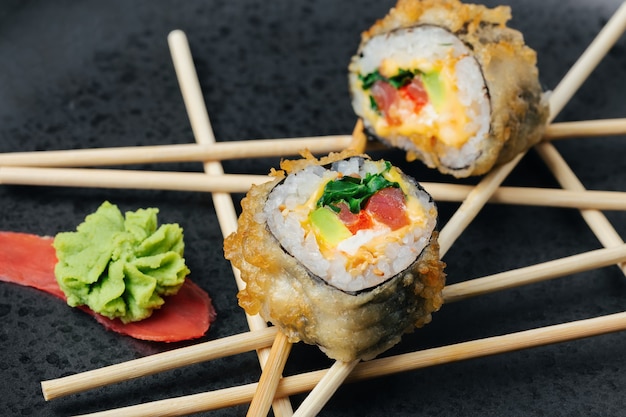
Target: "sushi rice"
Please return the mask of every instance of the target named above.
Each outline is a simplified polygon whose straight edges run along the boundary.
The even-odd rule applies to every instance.
[[[427,193],[408,180],[402,182],[405,194],[411,197],[412,216],[410,225],[395,232],[383,225],[372,229],[360,230],[355,234],[339,243],[330,258],[323,255],[315,233],[310,233],[302,226],[307,224],[307,218],[312,207],[312,196],[318,196],[326,183],[342,176],[357,176],[361,177],[382,172],[384,168],[383,162],[354,157],[331,164],[330,169],[315,165],[306,168],[289,176],[270,193],[263,214],[270,230],[279,241],[284,249],[296,258],[315,275],[341,290],[351,292],[363,290],[377,285],[411,265],[427,244],[436,224],[436,220],[434,203]],[[360,264],[361,268],[350,268],[351,261],[360,251],[364,251],[368,261],[365,265]],[[392,172],[400,179],[402,178],[393,167]]]

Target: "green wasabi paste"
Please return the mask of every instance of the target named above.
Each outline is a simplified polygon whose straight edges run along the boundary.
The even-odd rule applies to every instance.
[[[116,205],[105,201],[95,213],[88,215],[83,223],[78,226],[76,232],[65,232],[57,234],[53,243],[58,261],[55,267],[55,276],[60,287],[67,297],[67,303],[73,307],[83,305],[100,314],[113,319],[118,317],[125,323],[145,319],[164,303],[163,296],[176,294],[190,271],[184,263],[183,229],[178,224],[165,224],[157,227],[157,208],[148,208],[122,214]]]

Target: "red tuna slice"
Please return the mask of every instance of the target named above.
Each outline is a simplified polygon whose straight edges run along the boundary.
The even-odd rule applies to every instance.
[[[177,294],[166,298],[166,301],[162,308],[154,311],[151,317],[141,321],[125,324],[118,319],[112,320],[84,307],[79,308],[88,313],[108,329],[137,339],[164,342],[173,342],[194,339],[203,336],[216,316],[211,300],[207,293],[187,278]],[[57,261],[52,237],[43,237],[31,234],[8,232],[0,232],[0,281],[33,287],[53,295],[65,301],[66,297],[59,287],[53,271]]]
[[[429,99],[428,94],[422,82],[419,78],[414,78],[411,82],[404,86],[400,88],[399,92],[401,97],[410,100],[413,104],[414,109],[413,109],[415,113],[419,113],[424,106],[428,103]]]
[[[398,188],[388,187],[379,191],[370,197],[366,205],[365,210],[369,212],[376,220],[389,226],[393,231],[409,224],[409,219],[406,211],[405,198],[402,190]]]
[[[372,227],[373,223],[369,215],[364,211],[362,211],[357,214],[351,212],[348,206],[345,202],[341,202],[337,205],[340,209],[339,218],[350,231],[353,234],[362,229],[368,229]]]
[[[395,103],[398,98],[398,93],[396,89],[388,83],[384,81],[377,81],[372,85],[371,90],[372,96],[379,110],[385,117],[390,125],[398,125],[402,121],[389,115],[389,110],[393,103]]]

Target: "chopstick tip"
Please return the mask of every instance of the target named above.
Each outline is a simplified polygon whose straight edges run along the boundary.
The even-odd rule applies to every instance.
[[[186,35],[184,31],[180,29],[174,29],[169,33],[167,39],[171,42],[175,41],[184,40],[186,39]]]

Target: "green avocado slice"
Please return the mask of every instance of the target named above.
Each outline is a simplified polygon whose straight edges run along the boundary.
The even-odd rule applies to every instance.
[[[309,215],[309,220],[319,236],[328,244],[334,246],[346,239],[352,236],[352,234],[339,218],[335,212],[328,208],[324,207],[320,207],[312,211]]]
[[[445,98],[445,88],[442,80],[438,71],[432,71],[434,72],[424,73],[421,76],[422,81],[427,92],[430,100],[435,108],[439,109],[443,103]]]

